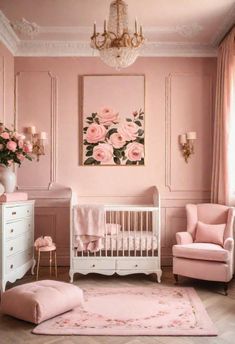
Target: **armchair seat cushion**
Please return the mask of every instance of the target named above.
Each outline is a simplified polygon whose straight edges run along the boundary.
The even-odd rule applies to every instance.
[[[221,247],[221,246],[216,244],[202,243],[191,243],[193,244],[178,245],[174,245],[173,248],[173,255],[174,257],[178,257],[192,259],[205,260],[209,261],[226,262],[229,260],[229,252]]]

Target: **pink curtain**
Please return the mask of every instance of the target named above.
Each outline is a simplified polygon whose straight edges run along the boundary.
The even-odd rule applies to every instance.
[[[211,200],[213,203],[230,204],[232,187],[231,180],[235,178],[235,171],[233,171],[233,176],[231,176],[231,161],[230,159],[231,141],[234,137],[232,132],[233,122],[235,118],[234,107],[235,90],[234,87],[234,75],[235,71],[234,64],[234,50],[235,28],[233,28],[220,45],[218,53],[217,70],[216,96],[214,130],[213,153]],[[235,145],[233,148],[233,159],[235,159]]]

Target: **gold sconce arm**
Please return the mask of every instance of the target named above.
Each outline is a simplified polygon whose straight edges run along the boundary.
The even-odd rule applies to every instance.
[[[37,159],[37,162],[39,162],[40,156],[45,155],[45,140],[47,139],[47,135],[46,132],[42,132],[36,133],[36,129],[35,126],[32,126],[27,128],[27,132],[30,137],[30,140],[32,144],[32,154],[36,155]]]
[[[195,141],[197,137],[196,132],[188,132],[185,134],[183,134],[179,136],[179,141],[182,153],[183,156],[186,163],[188,163],[189,158],[193,153],[194,155],[194,141]]]

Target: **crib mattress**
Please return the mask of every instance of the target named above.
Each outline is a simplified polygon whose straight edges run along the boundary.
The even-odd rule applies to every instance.
[[[133,232],[123,231],[125,232],[120,232],[116,235],[112,234],[113,235],[106,235],[103,239],[102,237],[101,249],[110,251],[114,250],[135,251],[144,251],[155,250],[158,248],[157,237],[152,234],[152,232],[142,231],[142,233],[140,232]],[[75,248],[77,248],[76,242],[75,244]]]

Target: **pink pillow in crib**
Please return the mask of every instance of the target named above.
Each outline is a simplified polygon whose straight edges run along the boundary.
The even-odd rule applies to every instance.
[[[78,287],[72,284],[50,280],[43,280],[17,286],[8,290],[2,294],[1,307],[1,312],[19,319],[38,324],[43,321],[68,311],[80,305],[83,301],[83,291]]]
[[[216,224],[214,225],[208,224],[198,221],[196,231],[196,235],[195,242],[200,243],[212,243],[217,244],[223,246],[224,231],[226,226],[226,224]]]
[[[121,229],[121,225],[120,224],[108,223],[106,225],[106,231],[107,235],[113,235],[118,234]]]

